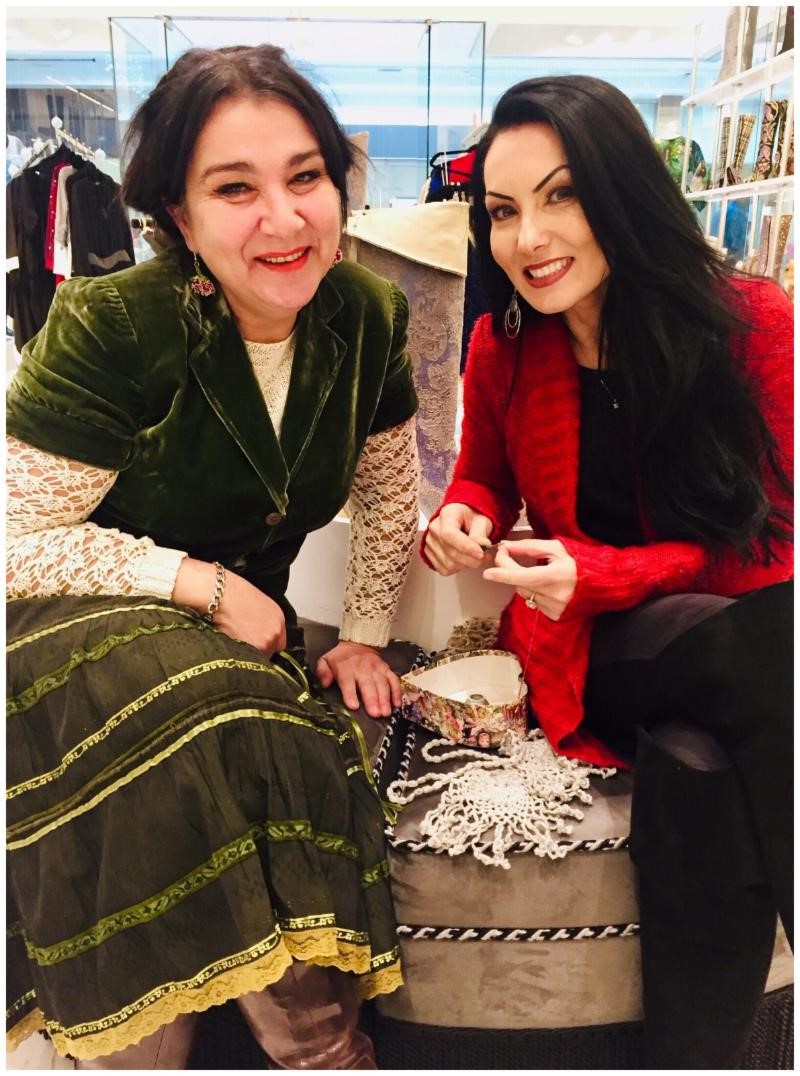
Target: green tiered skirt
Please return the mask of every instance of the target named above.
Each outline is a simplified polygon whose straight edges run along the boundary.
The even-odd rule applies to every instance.
[[[359,729],[346,713],[334,713],[312,697],[301,671],[288,662],[268,662],[252,647],[232,640],[185,609],[157,599],[112,597],[18,599],[8,605],[7,748],[9,1047],[44,1027],[60,1053],[88,1059],[123,1048],[182,1013],[207,1008],[277,981],[294,958],[355,973],[364,998],[391,991],[402,983],[383,838],[383,817]]]

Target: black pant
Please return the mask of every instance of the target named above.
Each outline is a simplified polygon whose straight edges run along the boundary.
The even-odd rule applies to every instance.
[[[648,1066],[662,1068],[729,1068],[741,1058],[768,973],[778,912],[792,941],[792,752],[792,583],[768,587],[738,599],[689,594],[657,599],[629,612],[602,616],[596,623],[586,695],[587,727],[636,761],[631,827],[631,853],[639,873],[646,1057]]]

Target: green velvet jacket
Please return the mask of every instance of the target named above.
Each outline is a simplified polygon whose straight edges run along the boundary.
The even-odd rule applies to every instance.
[[[308,532],[327,524],[345,503],[366,437],[408,419],[418,406],[406,346],[408,305],[399,288],[347,260],[330,271],[298,318],[296,348],[281,436],[277,438],[237,325],[223,296],[197,297],[187,284],[193,270],[184,250],[174,249],[136,267],[101,278],[74,278],[59,287],[45,327],[23,350],[21,365],[7,393],[7,433],[40,449],[121,473],[91,519],[206,560],[218,559],[281,603],[291,624],[296,619],[285,598],[289,568]]]

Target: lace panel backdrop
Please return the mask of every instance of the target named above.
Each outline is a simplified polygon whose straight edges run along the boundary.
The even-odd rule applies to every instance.
[[[439,505],[451,477],[457,451],[455,442],[463,319],[467,249],[467,206],[458,202],[413,206],[408,209],[368,210],[358,221],[357,240],[350,242],[348,256],[401,287],[408,297],[410,310],[408,342],[420,404],[417,416],[417,437],[421,468],[420,507],[428,517]],[[431,233],[442,237],[441,249],[446,246],[457,253],[457,269],[451,261],[447,268],[425,263],[433,260],[431,253]],[[405,228],[373,230],[367,227],[372,214],[393,214]],[[425,232],[426,250],[421,250],[415,232]],[[365,235],[372,235],[377,242],[367,241]],[[396,249],[385,249],[384,242]]]
[[[350,211],[364,209],[367,194],[369,131],[354,133],[349,135],[349,139],[360,153],[353,168],[348,175],[347,180],[348,206]]]

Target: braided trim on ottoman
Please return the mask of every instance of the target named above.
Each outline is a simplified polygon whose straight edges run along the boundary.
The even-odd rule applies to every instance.
[[[608,938],[629,937],[639,935],[639,923],[598,925],[518,928],[514,927],[493,927],[427,926],[416,924],[399,924],[397,928],[398,937],[412,940],[472,942],[496,941],[501,942],[536,942],[579,941],[592,939],[603,940]]]

